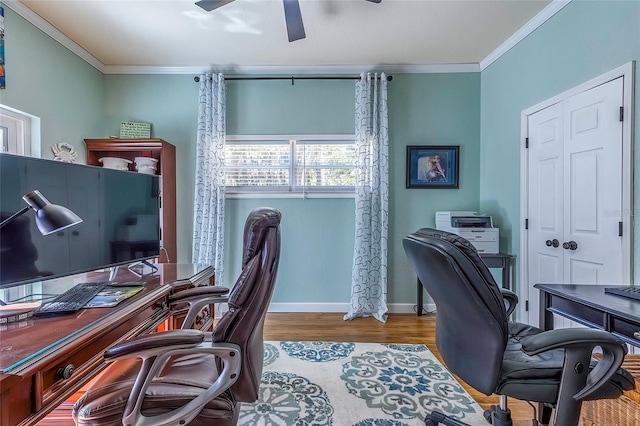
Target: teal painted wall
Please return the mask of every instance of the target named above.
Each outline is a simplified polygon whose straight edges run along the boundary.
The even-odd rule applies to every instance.
[[[324,134],[331,133],[354,134],[354,92],[355,82],[351,80],[297,80],[293,86],[289,80],[249,80],[237,81],[229,80],[227,84],[227,134],[266,134]]]
[[[151,123],[151,135],[165,140],[176,146],[176,166],[177,240],[178,262],[191,262],[191,248],[193,209],[193,196],[197,115],[197,102],[198,86],[190,75],[105,75],[105,110],[102,130],[95,137],[118,136],[121,122],[126,121]]]
[[[482,211],[493,214],[495,223],[500,226],[502,249],[518,256],[520,248],[520,152],[521,148],[520,125],[520,114],[525,109],[631,61],[638,61],[640,57],[640,1],[589,1],[575,0],[481,73],[481,132],[480,207]],[[640,110],[637,106],[640,92],[636,67],[636,86],[635,141],[640,140]],[[637,177],[640,165],[637,148],[635,154],[635,172]],[[639,235],[636,224],[636,248]],[[635,199],[639,194],[635,187]]]
[[[100,127],[103,113],[103,74],[5,6],[5,43],[6,89],[0,91],[0,103],[10,107],[40,118],[41,130],[41,149],[43,158],[54,158],[49,146],[64,141],[74,146],[78,152],[79,161],[84,162],[85,154],[83,138],[95,133]]]
[[[415,303],[416,280],[415,275],[405,256],[401,238],[423,227],[435,227],[435,212],[441,210],[477,210],[479,199],[479,178],[480,84],[480,73],[458,73],[454,74],[399,74],[389,83],[388,104],[389,109],[390,167],[390,185],[389,275],[388,300],[392,303]],[[460,189],[406,189],[406,145],[460,145]]]

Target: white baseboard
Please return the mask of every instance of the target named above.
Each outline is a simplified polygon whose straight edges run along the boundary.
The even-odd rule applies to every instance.
[[[316,312],[327,313],[340,312],[347,313],[350,308],[350,304],[346,303],[271,303],[267,312]],[[391,304],[388,304],[388,313],[416,313],[415,304],[411,303],[395,303]],[[426,304],[424,307],[425,311],[429,312],[435,309],[435,304]]]
[[[346,303],[271,303],[267,312],[282,313],[296,313],[303,312],[310,313],[314,312],[319,313],[347,313],[350,308],[350,304]],[[393,303],[388,305],[388,313],[399,313],[403,314],[412,313],[416,313],[416,305],[412,303]],[[425,313],[435,311],[436,308],[434,303],[427,303],[423,308]],[[219,306],[223,312],[226,311],[226,305]],[[220,313],[216,311],[216,318]]]

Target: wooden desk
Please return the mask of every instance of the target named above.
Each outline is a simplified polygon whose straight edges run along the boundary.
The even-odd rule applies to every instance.
[[[74,314],[46,318],[34,317],[15,323],[0,326],[0,425],[5,426],[23,426],[36,424],[97,374],[104,366],[103,351],[112,345],[135,336],[153,331],[169,317],[168,296],[174,291],[194,285],[209,285],[213,279],[213,268],[193,265],[157,264],[158,270],[140,279],[125,268],[120,268],[114,280],[122,282],[145,280],[143,291],[111,308],[82,309]],[[42,282],[44,293],[54,288],[60,294],[79,282],[109,281],[109,270]],[[69,377],[63,378],[65,369],[74,371]]]
[[[513,255],[502,253],[493,254],[483,253],[479,253],[479,255],[488,268],[499,268],[503,271],[501,276],[502,284],[502,288],[509,290],[511,290],[512,266]],[[422,316],[423,312],[424,290],[421,281],[417,278],[417,316]]]
[[[600,329],[610,332],[629,344],[640,347],[640,301],[623,297],[605,294],[603,286],[589,285],[547,284],[535,284],[534,287],[540,290],[540,328],[547,330],[553,329],[553,314],[557,314],[592,328]]]

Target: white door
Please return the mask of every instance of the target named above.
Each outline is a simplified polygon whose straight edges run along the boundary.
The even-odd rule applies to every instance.
[[[625,261],[619,227],[622,217],[622,123],[620,119],[620,108],[623,103],[623,78],[619,78],[570,97],[528,117],[529,146],[528,207],[528,277],[529,323],[538,325],[539,291],[532,286],[537,283],[557,283],[615,285],[623,283]],[[570,322],[559,320],[557,326],[569,326]]]

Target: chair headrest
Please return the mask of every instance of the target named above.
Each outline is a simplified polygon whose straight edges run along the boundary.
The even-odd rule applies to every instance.
[[[422,236],[445,242],[451,244],[461,251],[476,267],[478,271],[488,283],[495,286],[496,284],[492,274],[490,272],[480,257],[475,247],[467,239],[452,233],[445,231],[428,228],[423,228],[415,232],[414,236]]]
[[[252,211],[249,215],[245,223],[242,265],[243,268],[257,253],[263,241],[267,229],[279,226],[281,219],[281,213],[274,209],[266,207],[260,207]]]

